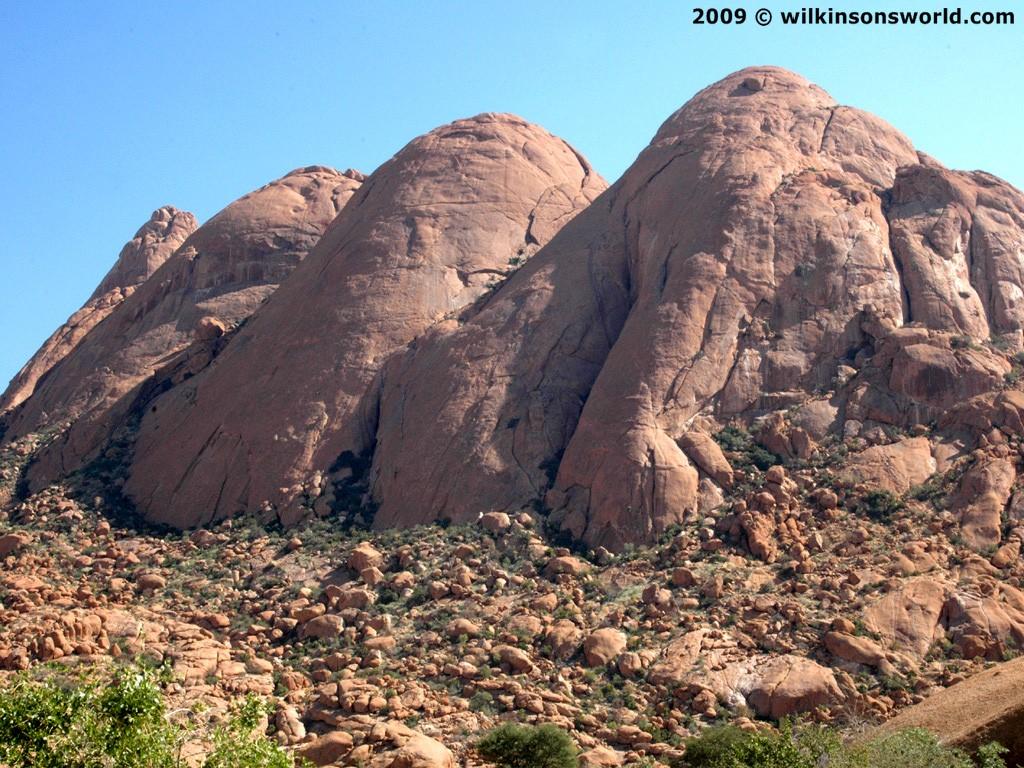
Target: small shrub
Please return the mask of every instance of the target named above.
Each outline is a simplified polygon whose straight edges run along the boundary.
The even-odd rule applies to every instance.
[[[909,729],[881,737],[859,747],[851,747],[845,760],[837,763],[837,768],[913,768],[974,768],[974,764],[965,752],[941,745],[933,734],[923,729]],[[990,764],[990,768],[1006,768],[998,763]]]
[[[685,757],[673,764],[677,768],[820,768],[824,766],[831,768],[1007,768],[1001,756],[1008,751],[998,743],[991,743],[979,749],[976,763],[962,750],[943,746],[932,733],[921,729],[910,729],[883,736],[861,744],[843,745],[836,731],[826,727],[803,725],[797,727],[783,721],[779,730],[768,730],[749,733],[732,726],[711,728],[686,742]]]
[[[980,748],[977,755],[978,761],[978,768],[1006,768],[1006,764],[1001,755],[1010,752],[1007,748],[996,742],[990,742]]]
[[[688,768],[816,768],[824,761],[831,765],[831,758],[842,748],[838,736],[833,732],[821,727],[811,726],[796,728],[784,720],[778,731],[768,730],[750,733],[731,726],[712,728],[687,742],[684,761],[676,764]]]
[[[758,444],[748,432],[735,426],[727,426],[713,436],[724,451],[734,454],[732,458],[734,465],[741,467],[753,467],[764,472],[773,465],[782,463],[781,458]]]
[[[492,715],[496,713],[494,705],[494,698],[489,692],[481,690],[476,692],[469,700],[469,705],[470,711]]]
[[[251,693],[240,705],[236,706],[228,722],[213,732],[213,748],[203,764],[203,768],[292,768],[294,764],[292,757],[281,747],[259,732],[263,716],[269,713],[267,704]]]
[[[887,490],[873,490],[866,493],[860,500],[858,504],[858,510],[873,520],[884,521],[903,509],[905,505],[900,497]]]
[[[477,743],[476,749],[480,756],[501,768],[577,768],[578,764],[576,747],[570,737],[561,729],[551,724],[536,726],[525,726],[506,724],[493,730]]]

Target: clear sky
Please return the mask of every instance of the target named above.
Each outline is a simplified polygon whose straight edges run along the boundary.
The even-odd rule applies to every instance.
[[[873,111],[903,130],[918,147],[953,167],[988,170],[1024,187],[1024,152],[1020,149],[1024,96],[1024,5],[1017,0],[963,0],[965,10],[1018,10],[1015,27],[782,27],[777,11],[801,8],[807,1],[716,0],[716,6],[746,7],[751,16],[742,27],[692,26],[692,2],[441,1],[210,1],[192,2],[4,0],[0,7],[0,148],[3,299],[0,303],[0,387],[92,291],[121,248],[155,208],[168,203],[192,211],[203,221],[236,197],[300,165],[322,164],[371,172],[412,138],[444,122],[485,111],[515,112],[575,144],[610,182],[624,171],[668,115],[704,86],[745,65],[777,64],[797,71],[828,89],[838,101]],[[943,0],[833,1],[835,9],[932,9]],[[775,11],[776,23],[762,29],[751,18],[759,6]]]

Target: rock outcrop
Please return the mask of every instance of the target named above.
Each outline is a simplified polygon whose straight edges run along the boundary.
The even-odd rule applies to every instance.
[[[704,91],[666,122],[648,148],[604,197],[571,223],[475,317],[460,328],[423,339],[386,373],[373,475],[380,525],[442,517],[465,520],[475,503],[504,508],[526,505],[547,491],[555,466],[558,478],[547,498],[569,532],[591,544],[613,546],[654,535],[698,507],[698,471],[676,441],[705,408],[725,418],[791,405],[832,380],[838,362],[868,342],[861,323],[866,307],[872,307],[880,326],[894,328],[902,322],[900,282],[889,248],[881,193],[893,183],[898,167],[919,160],[906,138],[871,116],[835,104],[822,90],[782,70],[760,69],[736,74]]]
[[[905,728],[923,728],[942,735],[944,742],[974,750],[992,741],[997,741],[1010,751],[1005,755],[1006,765],[1017,765],[1024,759],[1024,705],[1019,692],[1024,679],[1024,660],[1019,658],[982,672],[967,680],[944,690],[938,691],[921,703],[905,710],[880,728],[880,733],[894,733]]]
[[[507,271],[525,261],[605,185],[574,149],[543,130],[512,116],[488,114],[452,123],[415,140],[374,173],[302,265],[238,334],[213,368],[157,401],[141,424],[128,491],[149,519],[186,527],[271,503],[286,522],[293,522],[321,497],[328,509],[343,503],[343,486],[360,472],[361,455],[374,444],[379,369],[388,357],[435,324],[458,325],[457,313],[485,294]]]
[[[875,116],[837,104],[824,90],[785,70],[763,67],[741,71],[703,90],[666,121],[624,176],[609,189],[566,143],[515,117],[489,114],[443,126],[411,143],[369,179],[309,255],[268,300],[262,265],[250,278],[260,288],[233,292],[225,307],[206,301],[168,305],[147,295],[188,251],[189,242],[102,326],[160,349],[161,373],[153,379],[152,355],[89,356],[98,345],[83,343],[10,420],[15,437],[54,413],[79,414],[97,400],[122,398],[136,367],[151,383],[136,436],[126,493],[149,520],[189,527],[249,510],[275,514],[287,525],[311,514],[361,515],[383,529],[543,508],[552,526],[596,549],[652,540],[677,524],[703,519],[753,476],[715,436],[727,425],[759,443],[758,467],[811,461],[819,451],[845,440],[839,482],[900,497],[921,490],[957,456],[1024,430],[1015,384],[1024,364],[1023,194],[988,174],[948,171]],[[977,552],[1002,545],[1018,468],[1006,449],[961,476],[953,510],[966,542]],[[735,532],[767,564],[802,544],[794,535],[795,490],[734,506]],[[29,469],[29,478],[58,475],[103,441],[80,421]],[[160,340],[171,326],[197,333],[192,348]],[[886,494],[875,493],[869,514],[885,514]],[[813,568],[803,547],[799,567]]]
[[[195,341],[209,342],[204,326],[214,320],[224,328],[236,326],[248,317],[304,257],[360,184],[362,175],[315,166],[297,170],[237,200],[192,233],[159,268],[84,338],[37,386],[34,395],[8,416],[7,440],[50,426],[73,420],[72,428],[56,440],[33,466],[34,485],[41,485],[81,466],[102,444],[131,402],[131,392]],[[142,259],[131,259],[122,268],[125,275],[138,274]]]
[[[847,419],[908,427],[937,418],[953,403],[1000,387],[1010,369],[1005,360],[961,340],[962,334],[998,334],[1014,345],[1020,328],[1012,301],[1021,284],[1014,266],[1022,241],[1022,196],[990,175],[951,173],[916,152],[904,136],[871,115],[836,104],[825,92],[791,73],[769,67],[738,72],[700,93],[667,121],[627,173],[510,280],[483,309],[459,327],[435,329],[390,363],[385,372],[371,482],[380,526],[471,517],[479,507],[513,510],[544,500],[563,530],[591,545],[617,548],[630,541],[645,540],[699,512],[719,490],[700,480],[700,470],[725,485],[729,475],[701,465],[690,434],[696,418],[748,424],[760,416],[801,408],[820,391],[831,391]],[[959,292],[958,281],[968,280],[978,297],[947,317],[929,297]],[[942,256],[963,261],[910,286],[902,275]],[[929,457],[907,477],[917,483],[935,469]],[[787,454],[810,453],[809,433],[800,427],[801,443]],[[950,211],[938,225],[929,223],[940,207]],[[842,367],[860,375],[843,378]]]
[[[0,415],[7,413],[31,396],[39,380],[70,353],[93,328],[112,312],[160,267],[196,228],[197,223],[193,215],[170,206],[165,206],[155,211],[148,220],[122,249],[114,265],[84,305],[47,339],[40,348],[18,373],[0,398]]]

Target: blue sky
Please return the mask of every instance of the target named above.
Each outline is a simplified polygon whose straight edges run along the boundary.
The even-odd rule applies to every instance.
[[[691,5],[674,2],[365,2],[226,2],[48,2],[6,0],[0,7],[0,92],[4,104],[0,144],[3,299],[0,303],[0,387],[93,289],[123,245],[156,207],[168,203],[192,211],[203,221],[238,196],[301,165],[322,164],[371,171],[415,136],[453,119],[485,111],[513,111],[561,136],[580,149],[609,181],[620,175],[668,115],[702,87],[745,65],[774,64],[794,69],[828,89],[838,101],[875,112],[906,132],[918,147],[953,167],[986,169],[1024,187],[1024,154],[1020,148],[1024,83],[1024,8],[1014,27],[825,27],[693,26]],[[836,9],[931,9],[940,3],[897,0],[887,3],[834,1]],[[719,6],[792,10],[803,2],[717,0]],[[965,9],[1015,9],[1018,0],[965,1]]]

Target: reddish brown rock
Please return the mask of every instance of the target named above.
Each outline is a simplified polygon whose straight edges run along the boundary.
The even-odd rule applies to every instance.
[[[62,360],[106,317],[112,312],[163,264],[182,243],[198,226],[193,214],[166,205],[154,212],[148,221],[122,249],[114,265],[85,304],[45,341],[39,350],[18,373],[0,398],[0,416],[17,406],[31,396],[39,379]]]
[[[878,667],[886,662],[885,653],[877,644],[869,638],[854,635],[843,632],[832,631],[825,634],[823,641],[826,648],[838,658],[855,663]]]
[[[434,521],[475,522],[503,532],[522,509],[545,509],[550,523],[593,548],[597,563],[632,541],[649,541],[675,525],[718,509],[730,484],[759,478],[747,464],[733,468],[709,435],[726,423],[741,426],[782,459],[806,460],[844,438],[855,451],[840,479],[904,493],[973,448],[1002,447],[968,472],[954,507],[970,545],[982,549],[1001,542],[1001,520],[1014,480],[1012,436],[1024,434],[1024,396],[1012,389],[1022,333],[1024,197],[988,174],[950,172],[916,151],[902,134],[871,115],[838,105],[822,89],[785,70],[754,67],[709,86],[669,118],[620,181],[608,189],[565,143],[513,117],[488,115],[451,124],[414,141],[374,174],[305,260],[240,330],[224,307],[183,305],[174,312],[175,329],[196,337],[152,388],[170,390],[145,401],[126,493],[151,520],[187,527],[245,511],[275,511],[282,521],[376,507],[376,526],[406,526]],[[725,532],[703,529],[701,546],[712,551],[743,538],[760,560],[791,556],[800,575],[809,575],[827,539],[801,537],[804,498],[815,499],[824,519],[840,515],[850,496],[812,492],[805,472],[775,483],[770,469],[765,486]],[[931,631],[894,591],[888,615],[875,615],[886,650],[904,640],[916,649]],[[60,475],[98,441],[79,425],[29,469],[30,478]],[[483,587],[485,578],[466,570],[424,580],[437,598]],[[16,418],[52,399],[57,412],[80,408],[52,375]],[[556,557],[544,574],[562,585],[584,575]],[[106,327],[170,268],[178,253],[109,318]],[[892,565],[908,574],[936,565],[901,554]],[[145,312],[129,335],[152,331]],[[85,342],[59,368],[84,354]],[[947,434],[930,441],[931,425]]]
[[[814,710],[842,700],[843,696],[832,671],[809,659],[793,656],[780,656],[773,658],[765,664],[758,678],[747,693],[747,699],[758,714],[776,719]]]
[[[1018,260],[1006,258],[1018,242],[1024,221],[1024,195],[998,178],[982,172],[969,173],[946,170],[933,162],[901,168],[893,187],[889,217],[893,250],[908,296],[908,316],[932,328],[954,332],[978,340],[1007,334],[1019,350],[1024,313],[1024,269]]]
[[[930,441],[925,436],[905,439],[888,445],[873,446],[849,457],[847,466],[844,470],[844,474],[853,481],[863,483],[898,494],[904,494],[913,487],[922,484],[936,471],[937,465],[931,453]]]
[[[603,628],[593,631],[585,640],[583,646],[584,655],[588,666],[595,667],[605,666],[627,649],[627,638],[622,632],[613,628]]]
[[[689,459],[693,461],[700,470],[709,476],[717,483],[724,488],[731,488],[734,477],[732,468],[720,447],[713,438],[703,432],[686,432],[678,440],[680,446]]]
[[[974,549],[981,550],[998,545],[1001,540],[1002,517],[1010,498],[1016,477],[1016,472],[1013,462],[1007,458],[982,459],[974,465],[963,475],[959,491],[953,501],[953,507],[961,513],[961,529],[965,542]]]
[[[478,314],[460,328],[427,337],[386,371],[374,468],[374,494],[381,504],[378,520],[390,524],[439,516],[464,519],[474,503],[508,509],[526,505],[550,488],[552,463],[565,450],[548,502],[566,530],[592,544],[619,547],[626,541],[648,539],[698,508],[698,472],[676,441],[707,404],[724,414],[739,414],[769,405],[799,402],[805,392],[830,384],[840,358],[867,342],[859,322],[868,304],[889,328],[902,322],[901,296],[888,246],[883,201],[874,191],[892,185],[898,166],[918,161],[905,137],[864,113],[838,106],[820,89],[781,69],[757,69],[740,72],[703,91],[668,121],[622,179],[568,226]],[[441,461],[419,462],[414,453],[434,444]],[[743,84],[753,76],[762,86],[755,91]],[[410,402],[423,403],[422,416],[409,410]]]
[[[333,764],[352,749],[354,742],[351,734],[340,730],[328,733],[301,747],[297,752],[301,757],[318,766],[324,766]]]
[[[528,257],[605,186],[575,150],[543,130],[512,116],[488,114],[446,125],[414,141],[372,175],[305,262],[250,321],[220,357],[217,366],[160,399],[142,423],[128,491],[151,520],[186,526],[271,502],[287,523],[299,518],[319,497],[333,495],[329,483],[344,483],[362,472],[360,454],[372,444],[375,426],[377,375],[386,358],[436,323],[456,323],[455,314],[488,291],[489,285]],[[315,487],[308,482],[314,469],[334,474]],[[426,418],[427,404],[416,404],[409,415]],[[417,523],[414,509],[398,523]],[[430,490],[421,487],[415,494],[429,500]],[[380,523],[392,523],[385,511]],[[416,468],[410,466],[408,488]]]
[[[6,557],[13,554],[16,554],[31,542],[31,538],[27,534],[21,533],[11,533],[0,535],[0,558]]]
[[[36,487],[81,465],[103,442],[132,405],[132,391],[193,342],[194,330],[203,318],[210,317],[229,328],[246,319],[304,257],[360,183],[355,172],[342,173],[316,166],[297,170],[235,201],[190,235],[165,262],[67,355],[54,372],[39,383],[33,396],[11,416],[6,438],[16,437],[67,418],[77,418],[71,430],[48,449],[33,466],[32,482]]]
[[[934,642],[945,633],[940,621],[949,590],[945,583],[929,578],[919,578],[908,583],[903,587],[886,595],[866,608],[864,612],[865,627],[879,636],[884,647],[920,658],[926,654]]]

